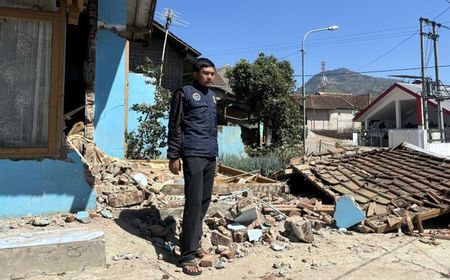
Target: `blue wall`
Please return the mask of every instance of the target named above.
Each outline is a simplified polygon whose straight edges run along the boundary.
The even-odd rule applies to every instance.
[[[0,185],[0,218],[20,216],[25,216],[28,214],[37,215],[64,212],[74,212],[84,210],[95,210],[96,206],[96,195],[94,189],[87,184],[84,177],[83,165],[78,155],[73,151],[68,154],[67,160],[61,160],[45,159],[41,161],[33,160],[0,160],[0,177],[3,181]]]
[[[110,24],[115,25],[121,25],[123,26],[127,24],[127,0],[98,0],[98,15],[99,21]]]
[[[107,30],[99,30],[97,34],[97,47],[96,70],[95,93],[94,139],[98,147],[109,156],[124,158],[124,147],[125,137],[124,133],[125,127],[124,121],[125,116],[124,105],[126,84],[125,77],[125,48],[126,40]]]
[[[218,132],[219,153],[219,157],[224,157],[222,156],[226,155],[246,156],[244,145],[241,138],[241,130],[240,126],[220,126]]]

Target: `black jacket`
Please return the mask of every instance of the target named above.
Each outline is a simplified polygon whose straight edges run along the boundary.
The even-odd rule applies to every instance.
[[[183,157],[215,157],[218,155],[217,132],[217,120],[216,97],[213,91],[206,87],[201,86],[198,82],[194,82],[192,85],[188,85],[175,91],[172,97],[168,128],[169,128],[168,137],[168,148],[167,157],[170,159],[177,159]]]

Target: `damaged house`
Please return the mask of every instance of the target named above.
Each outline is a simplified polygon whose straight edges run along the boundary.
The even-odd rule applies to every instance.
[[[125,145],[124,132],[128,124],[128,109],[127,99],[131,80],[128,66],[130,40],[148,40],[151,34],[156,1],[124,1],[96,0],[83,1],[61,0],[6,0],[0,2],[0,63],[1,67],[0,74],[0,96],[2,107],[0,111],[0,177],[4,182],[0,187],[0,217],[35,215],[60,212],[73,212],[81,210],[94,210],[96,206],[96,192],[86,181],[83,155],[88,161],[95,156],[95,145],[105,150],[108,155],[123,158]],[[65,137],[72,124],[79,121],[84,121],[84,136],[88,144],[81,153],[66,144]],[[148,92],[153,89],[147,85]],[[140,82],[145,85],[143,77]]]

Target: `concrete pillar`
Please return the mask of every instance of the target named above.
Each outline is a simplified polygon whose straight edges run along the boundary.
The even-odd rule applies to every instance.
[[[401,105],[400,100],[396,100],[395,103],[396,122],[396,127],[397,129],[401,129]]]
[[[366,118],[364,120],[365,129],[367,130],[369,126],[369,120],[370,119]]]

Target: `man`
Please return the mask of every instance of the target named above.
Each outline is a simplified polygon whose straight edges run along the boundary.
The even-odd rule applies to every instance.
[[[182,165],[185,184],[184,188],[185,194],[185,203],[180,241],[181,252],[180,261],[184,273],[191,275],[201,275],[201,270],[195,260],[196,254],[200,252],[199,245],[202,235],[202,222],[210,203],[216,164],[216,158],[218,154],[217,133],[216,100],[215,94],[209,88],[214,78],[216,70],[214,65],[209,59],[199,58],[194,65],[193,83],[175,91],[172,97],[169,119],[168,150],[169,167],[171,172],[176,175],[180,172]]]

